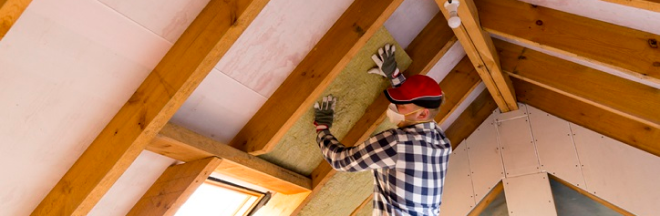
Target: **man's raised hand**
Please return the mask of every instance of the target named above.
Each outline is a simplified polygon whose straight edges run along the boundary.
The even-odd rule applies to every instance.
[[[383,47],[378,49],[378,53],[373,55],[372,56],[372,60],[376,63],[377,67],[375,67],[367,71],[368,73],[373,74],[377,74],[385,77],[389,79],[392,79],[396,77],[400,74],[395,58],[395,45],[387,44]]]
[[[335,98],[331,95],[329,95],[325,97],[324,96],[321,102],[317,102],[314,104],[315,112],[315,119],[314,123],[316,127],[317,132],[323,130],[328,129],[332,126],[334,115],[335,106],[337,102],[337,98]]]

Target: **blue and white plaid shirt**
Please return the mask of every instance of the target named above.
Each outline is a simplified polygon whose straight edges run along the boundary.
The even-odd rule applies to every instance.
[[[374,184],[373,215],[438,215],[440,205],[448,159],[452,149],[449,141],[439,126],[434,122],[427,122],[400,128],[387,130],[372,137],[357,146],[347,148],[342,144],[327,130],[323,130],[318,133],[317,140],[323,155],[333,168],[342,171],[354,172],[368,170],[372,171],[374,178]]]

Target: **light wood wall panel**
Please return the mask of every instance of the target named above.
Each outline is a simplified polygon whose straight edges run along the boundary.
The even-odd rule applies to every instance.
[[[523,175],[540,172],[540,168],[531,132],[529,125],[529,121],[526,114],[521,117],[500,121],[496,120],[497,128],[502,151],[501,151],[503,163],[505,168],[506,177]],[[519,110],[522,112],[526,112],[526,107],[524,104]],[[504,116],[496,114],[496,118],[500,118]]]
[[[471,209],[475,207],[475,200],[472,185],[472,180],[470,168],[469,157],[467,147],[463,141],[452,153],[450,156],[449,163],[447,169],[447,175],[445,179],[444,189],[442,199],[442,203],[440,207],[440,215],[466,215]]]
[[[541,216],[557,216],[557,212],[554,203],[554,201],[547,173],[537,173],[513,177],[508,177],[503,180],[505,194],[509,216],[526,216],[530,215]]]
[[[626,145],[620,142],[577,125],[571,124],[577,150],[583,165],[582,169],[587,188],[590,193],[637,215],[656,215],[660,208],[656,203],[660,203],[660,187],[657,183],[660,178],[660,157],[658,157]]]
[[[568,122],[530,106],[527,106],[531,128],[538,154],[541,170],[544,170],[554,175],[559,176],[564,180],[578,187],[585,188],[584,179],[582,175],[581,164],[579,160],[573,140],[572,133]]]
[[[498,135],[494,119],[495,115],[491,115],[467,138],[466,142],[469,154],[472,180],[475,196],[477,203],[492,189],[499,180],[505,177],[504,173],[504,169],[500,152],[502,151],[498,140]]]

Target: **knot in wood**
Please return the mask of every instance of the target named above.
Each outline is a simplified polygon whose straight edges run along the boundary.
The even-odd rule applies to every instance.
[[[655,39],[650,39],[649,38],[648,43],[651,48],[658,48],[658,41]]]
[[[539,26],[543,25],[543,21],[541,20],[537,20],[536,23],[536,25],[540,25]]]

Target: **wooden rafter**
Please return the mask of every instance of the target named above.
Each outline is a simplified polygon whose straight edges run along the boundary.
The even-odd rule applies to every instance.
[[[624,72],[636,77],[660,83],[660,35],[645,32],[555,10],[515,0],[474,0],[478,6],[483,28],[494,35],[523,43],[527,46],[563,54]]]
[[[497,54],[493,45],[491,37],[482,29],[476,9],[473,0],[460,0],[460,5],[458,9],[458,15],[461,20],[461,25],[457,28],[453,29],[456,36],[459,40],[487,88],[490,92],[501,111],[506,112],[518,109],[514,91],[513,90],[509,77],[501,71]],[[445,9],[444,4],[447,0],[435,0],[446,19],[450,17],[449,12]]]
[[[652,126],[609,111],[605,109],[553,91],[523,80],[512,78],[519,100],[524,103],[528,104],[546,112],[589,129],[620,141],[627,144],[655,155],[660,155],[660,130]]]
[[[444,101],[440,108],[440,111],[435,118],[435,119],[438,124],[442,124],[458,107],[481,82],[479,75],[468,57],[464,57],[440,83],[440,86],[444,92]]]
[[[561,95],[568,98],[560,101],[579,101],[580,105],[569,103],[561,104],[565,107],[558,107],[559,102],[553,102],[552,108],[538,107],[551,114],[560,113],[579,116],[567,116],[563,118],[619,140],[632,146],[656,155],[660,156],[660,115],[660,90],[618,77],[584,66],[515,45],[501,41],[496,41],[496,46],[501,50],[502,68],[513,77],[524,82],[541,88],[528,89],[522,90],[528,92],[518,92],[519,96],[524,96],[522,102],[528,103],[534,107],[536,103],[545,106],[546,98],[530,97],[534,91],[538,92],[553,91],[553,95]],[[604,112],[617,117],[609,118],[600,117]],[[522,86],[528,87],[531,85],[517,85]],[[581,106],[583,110],[575,108]]]
[[[651,11],[660,12],[660,0],[603,0],[601,1],[605,1],[623,5],[627,6],[634,7]]]
[[[456,41],[456,39],[448,26],[444,17],[440,15],[436,15],[418,35],[409,46],[406,51],[413,61],[408,70],[404,72],[404,75],[409,76],[416,74],[426,74],[431,69]],[[385,113],[389,102],[382,93],[367,109],[368,110],[355,124],[347,134],[341,141],[345,146],[353,146],[367,139],[376,128],[385,118]],[[327,162],[323,161],[311,173],[313,191],[295,211],[294,215],[298,213],[305,205],[311,201],[314,197],[336,172]]]
[[[287,194],[292,194],[311,191],[311,179],[307,177],[254,156],[234,148],[198,134],[180,126],[168,122],[163,128],[156,137],[146,148],[147,150],[185,162],[198,160],[204,158],[213,156],[223,159],[223,163],[215,171],[252,184],[257,185],[276,192]]]
[[[219,60],[266,4],[268,0],[238,0],[234,1],[212,0],[193,22],[127,102],[69,170],[35,209],[31,215],[86,215],[151,141]]]
[[[404,0],[387,0],[383,1],[355,0],[324,36],[294,70],[229,144],[234,147],[255,155],[264,154],[272,150],[284,135],[293,125],[311,106],[349,62],[352,57],[365,45],[367,41],[383,24],[400,4]]]
[[[6,34],[13,25],[31,2],[33,0],[0,0],[0,41]]]
[[[499,40],[495,42],[500,52],[503,70],[512,76],[575,98],[602,108],[648,124],[660,129],[660,90],[600,71],[516,45]]]
[[[503,185],[502,181],[500,181],[477,205],[472,209],[468,215],[469,216],[479,216],[495,199],[499,194],[503,192]]]
[[[177,211],[200,185],[204,182],[218,165],[221,164],[221,159],[211,157],[168,167],[164,172],[132,208],[128,215],[174,215]]]
[[[605,206],[622,215],[627,216],[632,216],[635,215],[603,199],[592,194],[587,191],[557,177],[553,175],[549,174],[548,175],[549,177],[554,180],[564,185],[585,196]]]
[[[450,126],[445,132],[450,141],[453,148],[455,149],[459,144],[476,130],[493,112],[497,107],[496,103],[490,95],[489,91],[483,91],[460,115]]]

